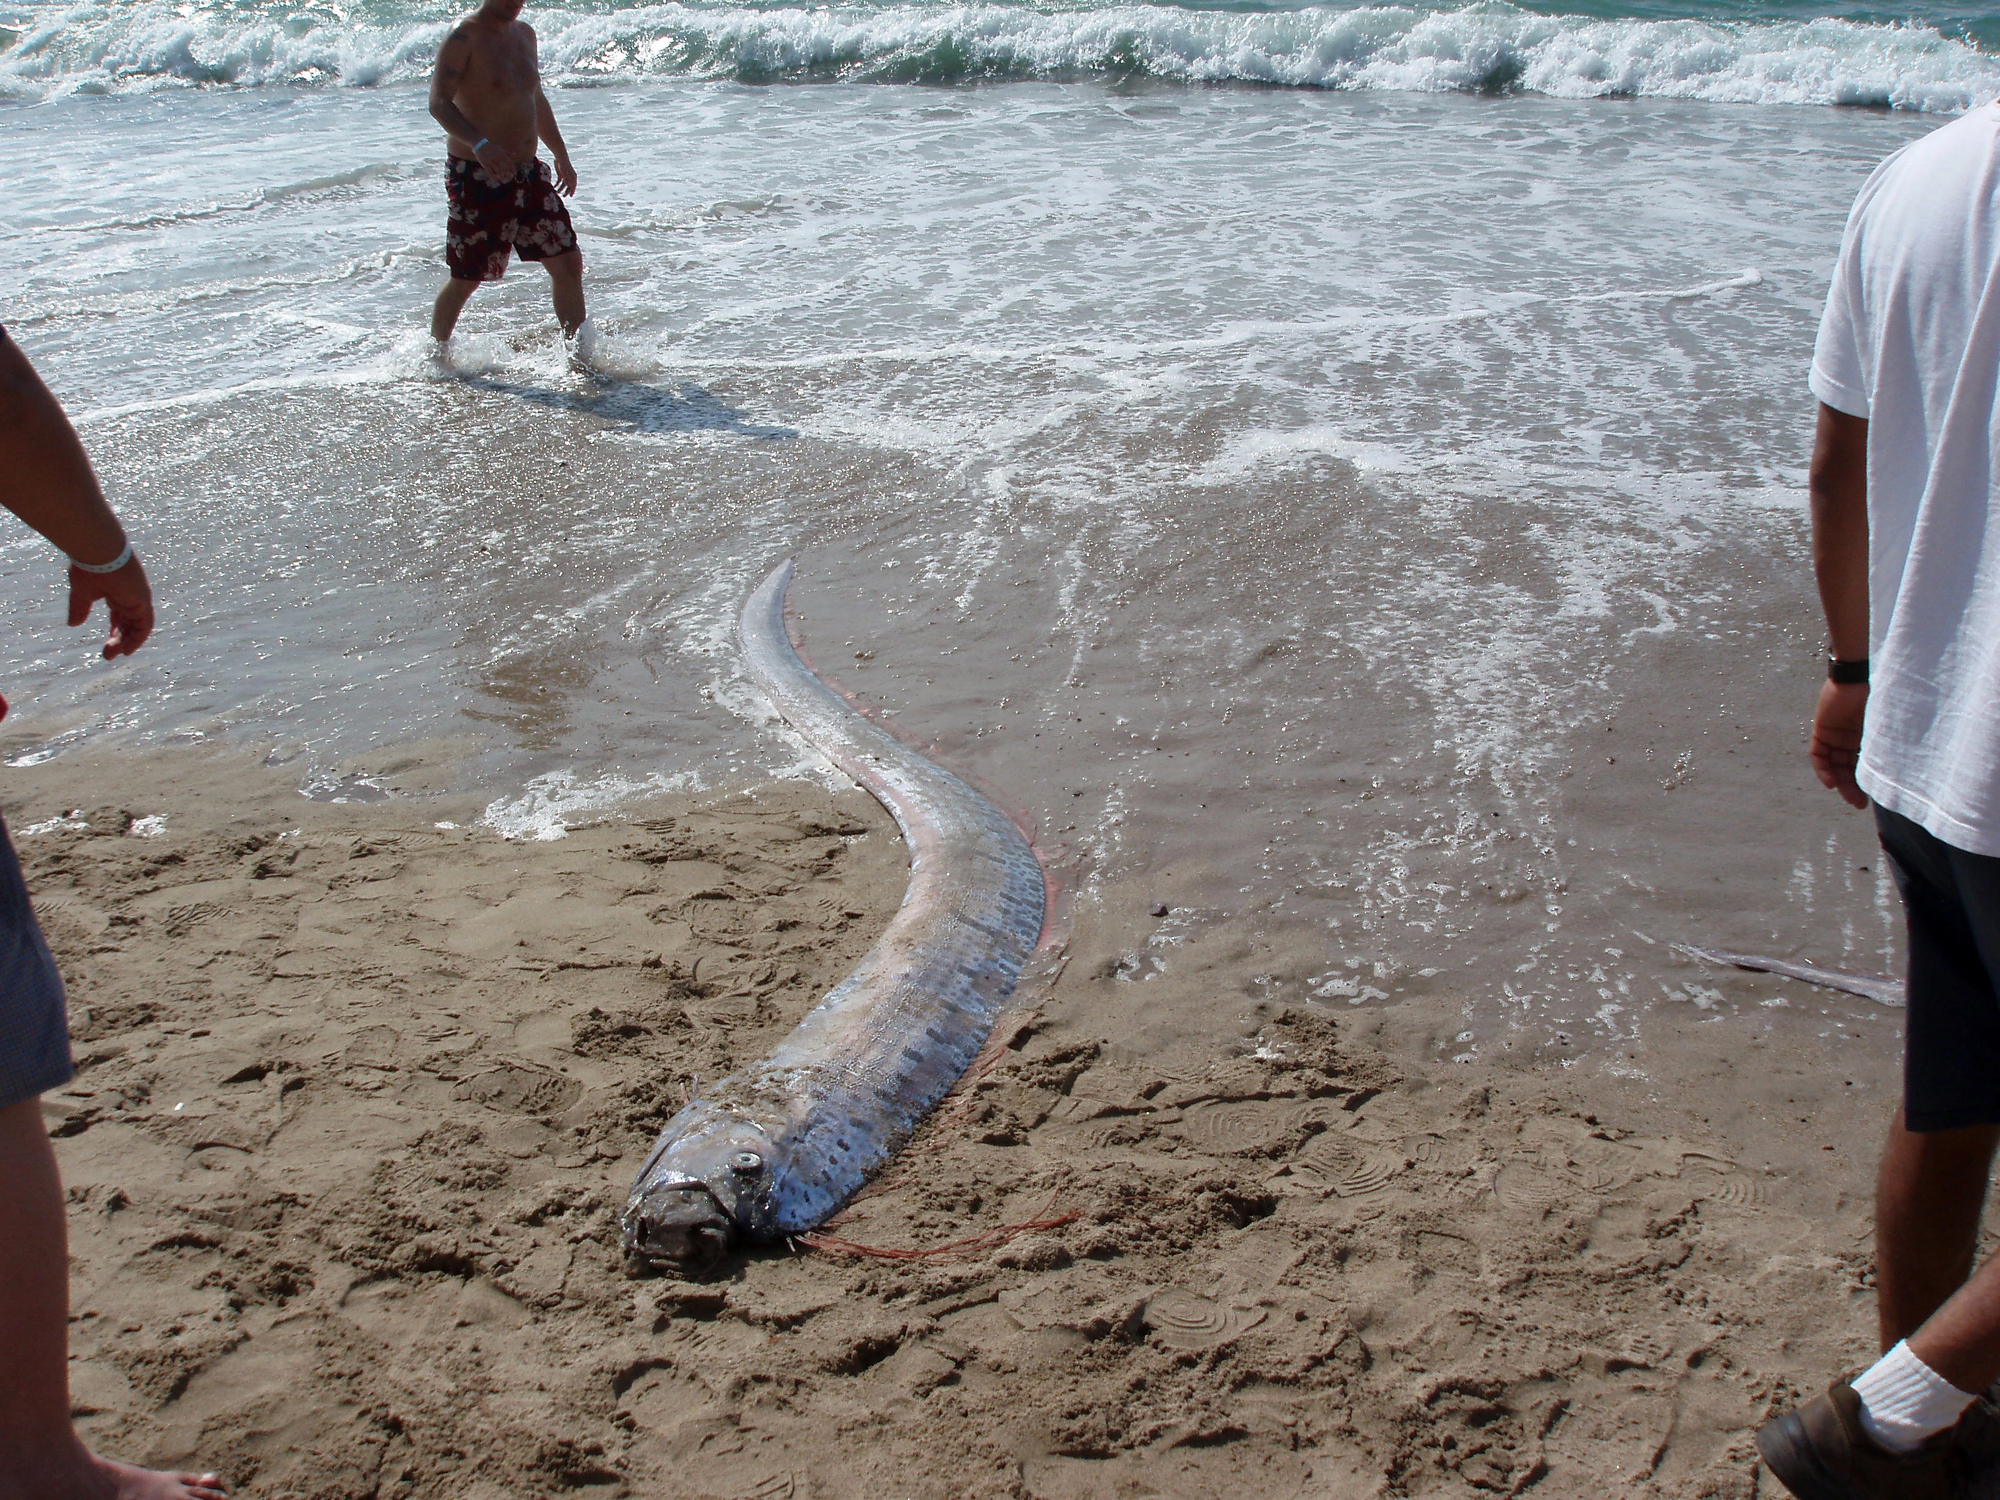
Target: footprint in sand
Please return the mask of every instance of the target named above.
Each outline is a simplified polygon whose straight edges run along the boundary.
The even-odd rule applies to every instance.
[[[1469,1240],[1454,1234],[1436,1231],[1420,1231],[1413,1237],[1412,1256],[1425,1270],[1465,1276],[1477,1276],[1480,1270],[1481,1254],[1477,1246]]]
[[[346,1067],[392,1072],[398,1071],[407,1059],[402,1047],[402,1039],[398,1032],[386,1025],[373,1025],[356,1032],[345,1051],[343,1060]]]
[[[1297,1163],[1341,1198],[1365,1197],[1383,1191],[1405,1166],[1406,1158],[1397,1149],[1330,1138],[1322,1136],[1311,1141],[1298,1156]]]
[[[1702,1194],[1705,1199],[1723,1206],[1745,1208],[1761,1207],[1767,1201],[1763,1188],[1747,1175],[1737,1174],[1723,1178],[1717,1187]]]
[[[1684,1152],[1680,1156],[1680,1167],[1683,1175],[1693,1172],[1707,1172],[1719,1175],[1737,1172],[1738,1166],[1733,1160],[1703,1152]]]
[[[1456,1174],[1476,1160],[1476,1153],[1461,1141],[1455,1142],[1436,1135],[1421,1134],[1407,1137],[1402,1143],[1403,1154],[1414,1166],[1435,1172]]]
[[[1302,1112],[1299,1105],[1279,1102],[1245,1101],[1210,1103],[1188,1108],[1182,1127],[1184,1137],[1199,1150],[1216,1155],[1241,1154],[1266,1150],[1289,1134],[1298,1125]]]
[[[193,927],[221,915],[227,910],[224,906],[210,902],[198,902],[190,904],[172,907],[165,914],[163,929],[166,936],[172,938],[184,937]]]
[[[1062,1327],[1073,1321],[1076,1299],[1068,1288],[1058,1285],[1045,1284],[1034,1288],[1002,1290],[996,1301],[1004,1313],[1020,1328],[1031,1331],[1053,1327]]]
[[[1612,1372],[1622,1368],[1657,1369],[1663,1366],[1674,1346],[1670,1340],[1649,1332],[1640,1332],[1624,1339],[1607,1363],[1607,1371]]]
[[[1354,1115],[1333,1101],[1325,1099],[1315,1099],[1296,1103],[1294,1122],[1299,1125],[1316,1122],[1324,1129],[1347,1126],[1352,1123]]]
[[[1573,1205],[1580,1200],[1605,1196],[1627,1185],[1637,1173],[1639,1162],[1636,1151],[1608,1144],[1572,1148],[1551,1165],[1546,1154],[1539,1157],[1519,1157],[1501,1164],[1493,1180],[1494,1195],[1503,1207],[1526,1213],[1541,1213]]]
[[[1591,1141],[1571,1149],[1568,1175],[1588,1192],[1600,1195],[1613,1193],[1629,1184],[1638,1173],[1641,1153],[1632,1148],[1607,1142]]]
[[[1722,1206],[1750,1208],[1762,1205],[1766,1200],[1762,1187],[1731,1160],[1702,1153],[1685,1153],[1682,1158],[1682,1176],[1694,1179],[1699,1197]]]
[[[1118,1117],[1105,1121],[1095,1122],[1080,1130],[1078,1138],[1086,1149],[1101,1151],[1136,1146],[1152,1133],[1152,1127],[1139,1118],[1129,1117]]]
[[[1516,1159],[1503,1164],[1495,1174],[1492,1185],[1495,1198],[1505,1208],[1518,1212],[1540,1214],[1568,1205],[1578,1196],[1572,1187],[1533,1159]]]
[[[1177,1287],[1169,1287],[1149,1298],[1143,1314],[1146,1326],[1166,1345],[1187,1349],[1208,1349],[1235,1337],[1262,1322],[1267,1314],[1261,1309],[1244,1309],[1225,1306]]]
[[[473,1101],[502,1112],[529,1115],[553,1116],[561,1113],[575,1103],[582,1093],[582,1085],[572,1078],[527,1063],[503,1058],[495,1061],[492,1067],[463,1079],[454,1086],[453,1098],[460,1101]]]

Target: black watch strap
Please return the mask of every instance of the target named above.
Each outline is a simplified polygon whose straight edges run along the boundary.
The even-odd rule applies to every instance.
[[[1865,657],[1851,660],[1842,660],[1828,655],[1828,679],[1834,683],[1844,685],[1866,684],[1869,680],[1869,659]]]

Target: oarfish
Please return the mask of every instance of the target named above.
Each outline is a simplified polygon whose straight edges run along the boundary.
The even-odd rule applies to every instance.
[[[1739,954],[1687,945],[1674,945],[1695,958],[1748,970],[1766,972],[1858,995],[1886,1006],[1901,1007],[1905,1005],[1905,982],[1889,976],[1869,974],[1822,966],[1803,961]]]
[[[984,1044],[1042,932],[1046,889],[1043,869],[1019,830],[991,801],[869,720],[817,678],[793,650],[783,608],[793,566],[788,560],[763,580],[745,603],[738,632],[748,671],[792,729],[878,799],[897,821],[909,850],[910,876],[900,909],[854,970],[823,998],[769,1057],[700,1092],[668,1122],[635,1180],[621,1223],[628,1267],[710,1267],[736,1242],[767,1242],[809,1229],[829,1218],[900,1145],[962,1075]]]

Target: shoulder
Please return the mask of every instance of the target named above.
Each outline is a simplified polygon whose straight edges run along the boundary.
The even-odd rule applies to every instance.
[[[441,59],[447,56],[462,56],[469,52],[475,43],[472,19],[468,17],[455,25],[442,40],[438,54]]]
[[[1991,105],[1978,108],[1905,145],[1880,162],[1857,194],[1848,222],[1848,236],[1877,221],[1906,221],[1934,224],[1949,219],[1959,219],[1972,210],[1975,190],[1996,165],[1996,148],[2000,148],[2000,114]]]
[[[1864,192],[1907,177],[1929,174],[1956,175],[1983,170],[1990,158],[2000,129],[2000,109],[1990,105],[1977,108],[1911,141],[1884,159],[1874,171]]]

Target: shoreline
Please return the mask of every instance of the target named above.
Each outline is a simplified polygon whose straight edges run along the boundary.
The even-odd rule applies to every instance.
[[[80,1076],[47,1110],[73,1195],[76,1401],[93,1443],[150,1462],[217,1464],[249,1494],[495,1500],[562,1494],[1079,1500],[1755,1494],[1751,1430],[1869,1350],[1871,1167],[1898,1081],[1896,1012],[1687,957],[1682,942],[1893,968],[1902,927],[1871,828],[1813,784],[1799,731],[1823,671],[1800,504],[1811,403],[1800,382],[1847,203],[1880,158],[1934,128],[1917,114],[1623,99],[1083,83],[954,88],[692,86],[668,54],[614,58],[604,16],[542,28],[585,187],[575,213],[618,380],[568,369],[532,267],[479,294],[453,379],[420,378],[409,348],[439,283],[438,141],[414,86],[173,89],[17,111],[47,170],[21,179],[10,307],[138,539],[164,606],[157,642],[116,668],[59,626],[61,570],[34,539],[0,544],[7,806],[74,1001]],[[826,679],[1031,819],[1065,886],[1061,953],[956,1092],[822,1237],[746,1254],[703,1282],[625,1277],[615,1219],[639,1159],[689,1093],[768,1049],[865,949],[904,893],[906,854],[874,804],[811,771],[741,673],[741,597],[781,555],[805,558],[792,606]],[[1978,56],[1947,48],[1896,85],[1949,104]],[[1153,58],[1209,56],[1218,26],[1296,53],[1284,18],[1237,16]],[[911,17],[849,37],[930,67]],[[325,26],[241,59],[246,81],[334,35]],[[350,40],[433,25],[384,12]]]
[[[1651,1040],[1657,1082],[1488,1063],[1441,1068],[1411,1042],[1450,1010],[1437,999],[1351,1009],[1238,1000],[1165,1038],[1147,1029],[1147,990],[1182,981],[1231,992],[1255,961],[1184,948],[1152,985],[1087,962],[1118,926],[1116,893],[1077,914],[1069,965],[828,1234],[876,1250],[921,1252],[984,1235],[960,1253],[877,1256],[778,1248],[738,1258],[712,1283],[624,1278],[614,1224],[632,1173],[685,1083],[759,1055],[858,958],[902,895],[904,855],[891,823],[865,795],[796,782],[651,802],[547,844],[437,828],[433,803],[318,804],[234,755],[197,751],[54,761],[10,775],[6,808],[17,831],[81,805],[87,822],[18,839],[31,886],[70,986],[80,1076],[48,1104],[73,1208],[75,1400],[90,1441],[132,1459],[218,1465],[249,1492],[503,1497],[603,1485],[603,1493],[978,1496],[1321,1494],[1601,1493],[1616,1469],[1634,1491],[1750,1496],[1750,1431],[1769,1405],[1815,1387],[1865,1347],[1867,1146],[1832,1106],[1723,1113],[1695,1022]],[[163,813],[156,836],[112,831]]]

